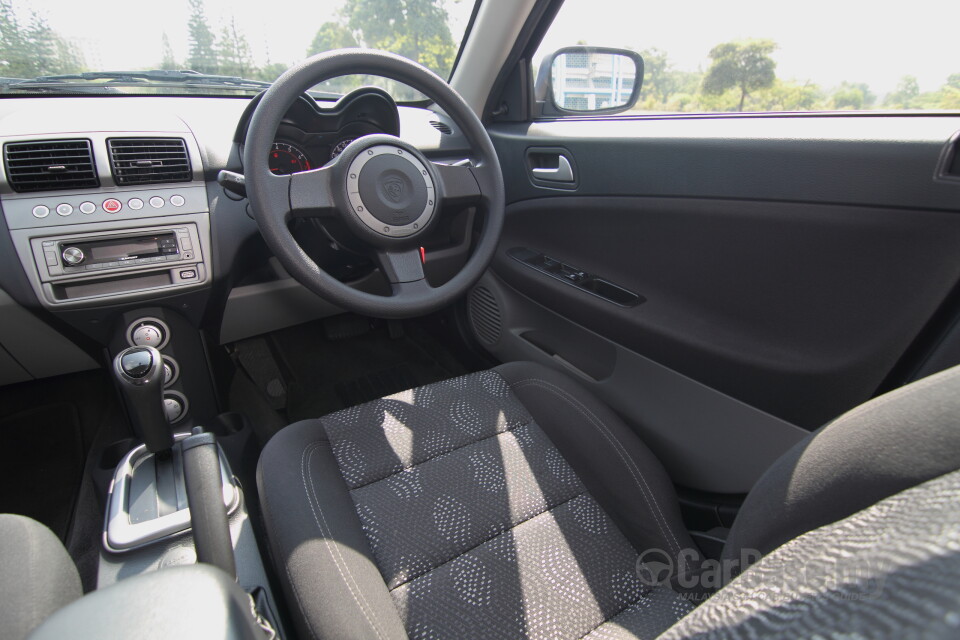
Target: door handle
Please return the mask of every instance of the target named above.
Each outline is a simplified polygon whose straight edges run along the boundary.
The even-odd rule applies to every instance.
[[[534,178],[540,180],[558,182],[574,182],[574,176],[572,167],[568,158],[561,154],[556,154],[557,163],[557,167],[535,167],[531,168],[531,172]]]

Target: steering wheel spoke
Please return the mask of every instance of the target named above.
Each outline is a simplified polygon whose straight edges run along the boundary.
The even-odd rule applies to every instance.
[[[294,217],[331,217],[337,214],[337,209],[332,195],[331,164],[318,169],[295,173],[283,177],[288,179],[289,189],[289,216]]]
[[[441,185],[441,205],[459,205],[466,206],[479,204],[484,194],[476,175],[476,168],[467,164],[452,165],[433,163],[434,168],[440,179]]]
[[[410,248],[401,250],[394,250],[380,249],[375,252],[375,260],[390,284],[394,296],[399,296],[431,289],[425,277],[419,248]]]

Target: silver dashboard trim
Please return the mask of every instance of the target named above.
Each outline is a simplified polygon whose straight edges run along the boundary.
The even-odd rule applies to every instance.
[[[103,543],[106,550],[116,553],[120,553],[145,546],[167,537],[181,534],[191,529],[189,505],[170,514],[138,523],[131,523],[129,509],[130,483],[134,470],[138,463],[151,454],[147,450],[145,445],[141,444],[128,452],[117,466],[109,490],[108,505],[103,534]],[[240,491],[234,480],[229,464],[220,449],[221,477],[223,488],[223,499],[229,515],[234,513],[240,505]],[[186,504],[185,488],[177,486],[178,504]],[[182,464],[179,454],[174,454],[174,468],[182,475]],[[174,434],[175,442],[188,437],[188,433]]]

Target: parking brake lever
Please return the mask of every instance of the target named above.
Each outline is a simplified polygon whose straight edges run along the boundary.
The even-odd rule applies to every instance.
[[[224,502],[219,449],[214,434],[203,432],[202,427],[195,427],[191,435],[181,441],[184,478],[192,524],[192,530],[198,561],[214,565],[236,579],[236,566],[229,526],[227,510]]]

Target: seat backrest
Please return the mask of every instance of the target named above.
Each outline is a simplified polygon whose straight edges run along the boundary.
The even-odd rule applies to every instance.
[[[806,532],[842,519],[899,492],[960,468],[960,367],[954,367],[876,398],[854,409],[814,432],[789,450],[768,469],[749,494],[734,523],[724,549],[723,560],[730,565],[758,558]],[[732,570],[733,576],[747,567]]]
[[[853,637],[879,639],[923,638],[927,639],[956,638],[960,633],[960,472],[953,472],[897,494],[847,518],[802,535],[770,553],[661,635],[658,640],[761,638]]]

